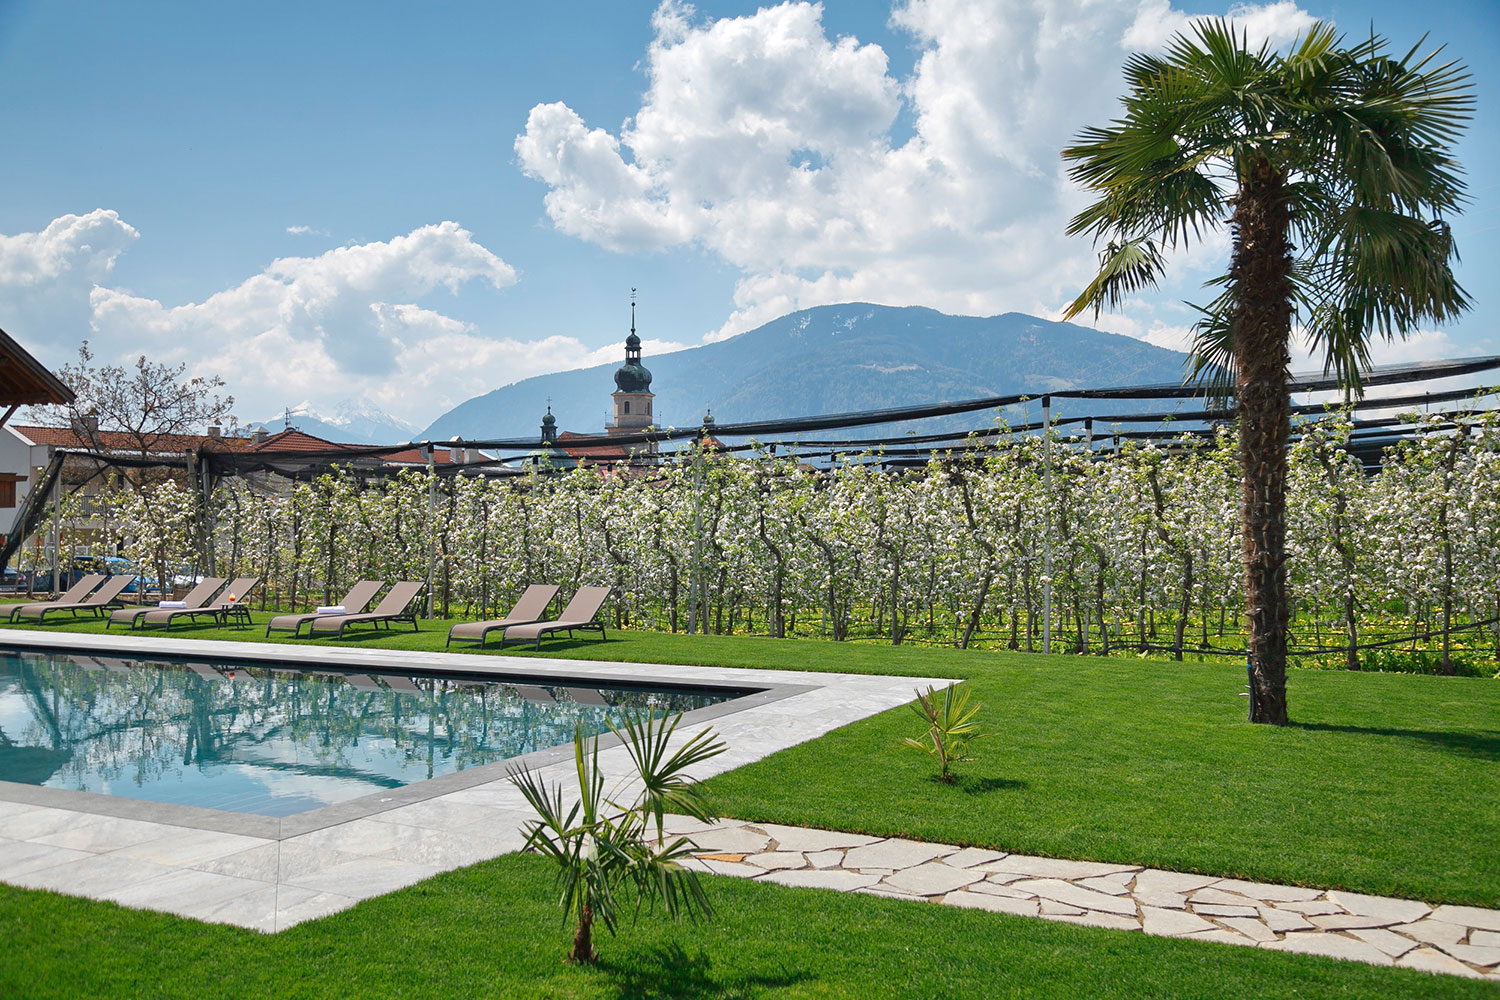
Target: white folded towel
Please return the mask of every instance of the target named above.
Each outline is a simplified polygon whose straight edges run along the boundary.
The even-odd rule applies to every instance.
[[[181,600],[162,600],[158,602],[158,607],[169,609],[185,609],[187,606],[186,602]]]
[[[321,615],[340,615],[346,613],[346,608],[340,604],[335,606],[320,606],[316,608],[316,614]]]

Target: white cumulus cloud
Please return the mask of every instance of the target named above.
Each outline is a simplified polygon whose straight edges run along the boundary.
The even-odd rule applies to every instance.
[[[466,283],[482,282],[500,290],[516,282],[515,270],[454,222],[444,222],[384,241],[340,247],[316,256],[279,258],[258,273],[201,301],[173,306],[122,290],[96,284],[90,295],[94,338],[104,355],[144,349],[155,358],[187,360],[195,369],[223,374],[239,397],[241,413],[274,412],[289,398],[326,395],[332,388],[373,399],[399,416],[427,418],[444,402],[457,402],[470,393],[455,395],[443,372],[475,373],[473,354],[444,353],[441,347],[472,340],[482,363],[495,350],[465,324],[416,303],[440,288],[456,295]],[[425,357],[430,362],[419,371],[410,366]]]
[[[920,53],[910,74],[895,76],[881,47],[827,33],[821,4],[787,1],[738,18],[702,19],[689,5],[669,0],[658,7],[644,65],[648,83],[638,111],[615,132],[587,123],[563,102],[538,104],[514,144],[522,171],[546,185],[545,209],[557,229],[612,250],[639,252],[694,245],[739,269],[734,314],[709,340],[732,335],[796,308],[852,300],[926,305],[963,314],[1018,310],[1052,315],[1082,287],[1095,268],[1092,247],[1065,234],[1066,221],[1087,202],[1067,178],[1059,153],[1082,126],[1105,122],[1116,113],[1125,48],[1154,47],[1192,20],[1165,0],[902,0],[890,19]],[[1291,0],[1237,6],[1228,11],[1249,34],[1280,43],[1312,21]],[[1221,240],[1185,262],[1191,273],[1221,254]]]
[[[504,290],[518,280],[514,269],[454,221],[425,226],[389,240],[340,247],[315,256],[282,257],[241,281],[196,302],[173,305],[107,283],[116,260],[139,234],[113,211],[100,210],[84,216],[61,216],[39,232],[0,236],[0,289],[12,304],[29,295],[44,304],[38,323],[5,324],[45,361],[53,366],[70,360],[79,342],[87,337],[101,362],[126,363],[140,353],[165,364],[186,363],[193,374],[224,376],[242,420],[263,419],[300,400],[353,400],[421,426],[463,400],[529,376],[617,360],[619,344],[594,349],[572,336],[545,335],[530,339],[498,335],[440,311],[426,300],[443,292],[456,295],[472,284]],[[687,346],[666,341],[646,341],[648,352],[662,353]],[[77,320],[60,324],[62,312]]]
[[[54,364],[67,358],[46,349],[59,346],[71,349],[89,333],[88,295],[96,283],[107,279],[120,256],[140,235],[113,210],[96,209],[83,215],[67,214],[54,219],[40,231],[0,236],[0,294],[5,305],[4,328]]]
[[[1275,47],[1291,42],[1315,23],[1316,18],[1299,8],[1293,0],[1281,0],[1265,5],[1233,4],[1226,13],[1227,19],[1254,44],[1265,43]],[[1161,48],[1172,35],[1186,31],[1198,17],[1173,8],[1169,0],[1145,0],[1139,7],[1134,21],[1121,38],[1121,47],[1130,51],[1150,51]]]

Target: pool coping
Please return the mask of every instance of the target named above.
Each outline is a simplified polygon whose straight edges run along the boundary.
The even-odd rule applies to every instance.
[[[493,664],[491,658],[462,653],[436,653],[326,646],[305,647],[122,635],[108,637],[74,633],[37,633],[5,630],[0,636],[0,645],[59,652],[148,654],[165,657],[304,669],[314,667],[337,671],[458,676],[497,681],[512,679],[534,682],[543,671],[514,664],[547,663],[546,679],[560,685],[601,684],[608,679],[621,686],[645,685],[745,690],[747,685],[718,678],[689,680],[663,673],[604,678],[554,667],[582,661],[514,656]],[[477,766],[280,817],[27,784],[0,780],[0,800],[275,840],[291,838],[506,778],[514,770],[534,770],[572,756],[566,744]],[[807,692],[811,685],[782,683],[758,686],[742,696],[684,713],[680,726],[688,728]],[[334,664],[327,654],[339,650],[357,655],[359,663]],[[598,734],[601,751],[621,744],[620,739],[610,732]],[[660,669],[663,665],[614,664]],[[415,657],[442,657],[441,661],[411,659]]]

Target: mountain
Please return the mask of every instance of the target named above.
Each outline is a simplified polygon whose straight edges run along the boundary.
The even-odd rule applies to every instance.
[[[415,427],[367,404],[346,399],[331,416],[318,413],[307,401],[270,420],[250,425],[251,430],[261,426],[274,433],[283,429],[289,425],[308,434],[338,443],[382,445],[403,443],[417,438]]]
[[[1066,388],[1181,382],[1186,356],[1136,339],[1015,313],[986,317],[951,316],[926,308],[852,303],[801,310],[731,339],[643,360],[653,374],[654,410],[659,426],[696,426],[709,407],[719,424],[901,406],[1013,393],[1056,391]],[[456,436],[472,440],[536,436],[549,397],[560,429],[598,434],[610,413],[614,364],[533,377],[468,400],[441,416],[418,437],[438,441]],[[972,413],[922,422],[921,431],[944,431],[987,425],[992,414]],[[1091,403],[1094,413],[1119,413],[1159,407],[1115,401]],[[1082,415],[1089,403],[1059,400],[1059,413]],[[867,432],[873,437],[907,429],[884,424]]]

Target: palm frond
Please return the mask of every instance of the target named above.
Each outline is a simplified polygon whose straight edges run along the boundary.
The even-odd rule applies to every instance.
[[[1201,313],[1193,327],[1193,339],[1189,354],[1190,370],[1184,382],[1197,385],[1203,394],[1216,407],[1225,407],[1235,396],[1234,359],[1234,343],[1232,331],[1233,294],[1226,290],[1207,305],[1187,304]],[[1227,280],[1220,279],[1220,285],[1227,285]]]
[[[638,798],[630,807],[655,819],[659,837],[663,828],[665,814],[670,811],[684,814],[703,821],[712,821],[716,816],[700,788],[687,774],[689,769],[723,752],[728,748],[709,727],[699,731],[674,751],[669,747],[681,716],[653,718],[650,712],[631,712],[626,714],[622,725],[610,724],[611,730],[620,737],[636,768],[642,788]]]
[[[1104,128],[1085,130],[1064,153],[1071,177],[1099,196],[1070,222],[1069,232],[1107,243],[1097,275],[1065,311],[1070,319],[1088,308],[1116,307],[1124,296],[1159,284],[1163,253],[1224,222],[1234,203],[1227,185],[1241,183],[1251,165],[1270,165],[1281,179],[1291,212],[1293,313],[1328,371],[1357,391],[1372,337],[1403,337],[1423,323],[1448,321],[1469,306],[1469,297],[1451,273],[1457,254],[1446,218],[1467,203],[1463,173],[1450,151],[1474,116],[1475,98],[1469,70],[1421,42],[1395,56],[1380,35],[1348,41],[1329,23],[1316,23],[1287,49],[1275,54],[1224,19],[1206,19],[1172,39],[1159,54],[1128,58],[1123,117]],[[1238,288],[1222,280],[1194,326],[1193,380],[1211,394],[1230,395]]]
[[[1126,295],[1147,288],[1155,288],[1163,269],[1163,258],[1152,241],[1128,241],[1120,244],[1112,243],[1100,254],[1100,269],[1097,275],[1064,312],[1064,319],[1071,319],[1092,306],[1096,316],[1104,304],[1114,309]]]

